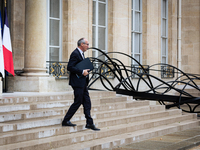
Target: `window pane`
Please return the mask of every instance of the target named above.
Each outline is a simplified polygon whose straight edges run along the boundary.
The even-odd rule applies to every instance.
[[[61,18],[59,17],[59,13],[60,7],[59,9],[60,3],[60,1],[58,0],[50,0],[50,17]]]
[[[97,58],[97,56],[99,60],[100,58],[103,62],[105,60],[105,56],[104,55],[103,56],[101,52],[93,50],[92,53],[93,57]],[[105,52],[105,51],[104,50],[104,52]]]
[[[166,56],[166,39],[163,38],[162,41],[162,56]]]
[[[134,8],[133,3],[134,0],[132,0],[131,9],[133,9]]]
[[[107,0],[93,0],[93,19],[92,36],[92,43],[93,47],[94,47],[98,48],[102,50],[106,50],[106,32],[107,27],[106,24],[106,18],[107,12],[106,10]],[[98,52],[94,51],[92,55],[95,56],[99,55],[98,54]]]
[[[134,23],[133,18],[133,9],[131,12],[131,30],[133,31],[134,30],[133,27],[133,21]]]
[[[103,28],[99,27],[98,30],[98,48],[102,50],[105,50],[105,30],[106,32],[105,28]]]
[[[162,7],[163,11],[163,15],[162,13],[164,19],[165,17],[166,19],[166,0],[163,0],[163,9]]]
[[[166,36],[166,20],[164,19],[162,19],[162,36]]]
[[[96,3],[97,2],[93,1],[93,22],[91,23],[96,24]]]
[[[95,57],[96,57],[96,51],[94,49],[92,52],[92,56]]]
[[[161,56],[162,54],[161,61],[163,63],[167,63],[167,59],[168,57],[167,55],[168,51],[167,47],[168,43],[167,30],[168,32],[167,27],[168,23],[167,20],[168,16],[167,11],[168,3],[167,5],[167,0],[162,0],[162,19],[161,17],[162,21],[162,28],[161,26],[162,30],[162,37],[161,41],[162,39],[161,44],[162,44],[161,47]]]
[[[134,46],[134,52],[136,53],[140,53],[140,35],[136,33],[135,33]]]
[[[105,55],[101,55],[101,53],[99,53],[99,56],[101,57],[97,57],[103,61],[105,61]]]
[[[140,55],[137,54],[136,53],[134,58],[139,62],[140,62]]]
[[[106,7],[106,5],[101,3],[99,3],[99,11],[98,9],[99,13],[98,11],[99,19],[98,21],[100,22],[97,24],[104,26],[105,26],[105,15],[106,11],[105,13]]]
[[[131,46],[133,50],[134,40],[134,35],[136,34],[132,33],[131,36]]]
[[[49,55],[50,61],[59,61],[59,48],[49,48]]]
[[[140,22],[140,13],[136,12],[135,13],[135,31],[139,31],[138,32],[140,31],[140,26],[139,28]]]
[[[59,20],[52,20],[51,18],[50,23],[50,36],[49,41],[50,39],[49,43],[50,45],[55,46],[59,46]]]
[[[95,47],[96,47],[95,39],[96,35],[96,27],[94,25],[92,28],[92,46]]]
[[[166,57],[162,57],[162,63],[166,63]]]
[[[135,10],[139,11],[140,9],[140,0],[135,0]]]

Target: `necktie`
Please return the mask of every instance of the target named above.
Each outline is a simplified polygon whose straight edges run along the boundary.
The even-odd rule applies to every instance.
[[[85,58],[84,53],[82,53],[83,57],[84,60]]]

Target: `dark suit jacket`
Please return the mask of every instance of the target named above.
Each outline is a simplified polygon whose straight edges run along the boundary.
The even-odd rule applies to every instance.
[[[67,68],[68,71],[70,71],[69,81],[69,85],[71,85],[73,87],[83,87],[88,84],[89,78],[82,75],[83,70],[81,70],[75,67],[76,64],[83,60],[83,59],[78,49],[77,48],[71,53]]]

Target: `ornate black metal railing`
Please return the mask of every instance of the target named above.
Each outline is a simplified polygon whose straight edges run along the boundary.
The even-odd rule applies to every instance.
[[[94,67],[93,71],[90,73],[92,74],[91,78],[98,78],[99,77],[98,73],[99,75],[99,71],[104,76],[107,78],[113,79],[115,77],[113,73],[111,72],[112,66],[109,66],[111,68],[106,67],[108,66],[104,64],[100,62],[95,62],[93,63]]]
[[[68,62],[61,62],[51,61],[47,61],[46,63],[47,69],[47,73],[50,73],[48,74],[54,76],[52,77],[61,78],[68,78],[69,76],[69,72],[67,70],[67,66]]]
[[[186,91],[188,87],[200,92],[199,88],[195,82],[200,79],[200,75],[190,74],[185,73],[179,69],[171,65],[167,64],[160,63],[149,66],[142,66],[137,60],[130,56],[124,53],[120,52],[112,52],[106,53],[99,49],[95,48],[89,48],[97,51],[102,54],[95,58],[91,57],[91,61],[95,64],[99,64],[96,70],[92,72],[92,76],[88,87],[92,89],[94,83],[99,79],[106,90],[112,91],[116,91],[116,93],[121,94],[133,96],[134,99],[147,100],[151,100],[158,101],[162,105],[166,105],[166,108],[176,107],[181,108],[184,112],[199,113],[198,107],[200,104],[200,97],[193,95]],[[139,69],[133,69],[133,66],[125,66],[120,59],[112,58],[113,54],[121,56],[117,57],[118,58],[124,57],[125,60],[131,59],[127,62],[133,62],[137,65]],[[110,80],[106,74],[112,74],[115,80]],[[103,72],[100,69],[106,67]],[[105,61],[101,60],[103,55]],[[162,80],[162,78],[169,78],[166,80]],[[159,79],[159,74],[162,76]],[[172,80],[169,81],[170,77]]]
[[[69,76],[69,71],[67,71],[67,66],[68,62],[49,61],[46,62],[47,73],[52,76],[58,79],[61,78],[68,78]],[[102,75],[103,73],[106,78],[112,78],[113,80],[114,76],[110,70],[107,66],[99,62],[96,63],[94,63],[94,68],[92,72],[89,74],[92,74],[92,78],[97,78],[98,76],[98,72],[101,72]]]
[[[141,66],[138,65],[131,65],[132,69],[133,72],[136,72],[137,74],[143,75],[143,77],[147,77],[144,75],[144,70],[145,70],[146,72],[149,73],[149,66],[148,65],[143,65],[143,68],[141,68]],[[135,73],[132,74],[132,78],[136,78],[136,74]],[[143,69],[145,69],[143,70]],[[137,76],[138,77],[138,76]]]
[[[167,65],[163,65],[162,67],[161,65],[161,78],[174,78],[174,67],[171,67]]]

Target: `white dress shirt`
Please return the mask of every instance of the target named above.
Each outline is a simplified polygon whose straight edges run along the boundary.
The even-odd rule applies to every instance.
[[[77,47],[77,48],[79,51],[83,59],[84,59],[83,53],[84,53],[82,50]],[[83,69],[82,73],[82,75],[84,71]]]
[[[84,60],[83,52],[84,53],[82,50],[77,47],[77,49],[78,49],[80,53]]]

